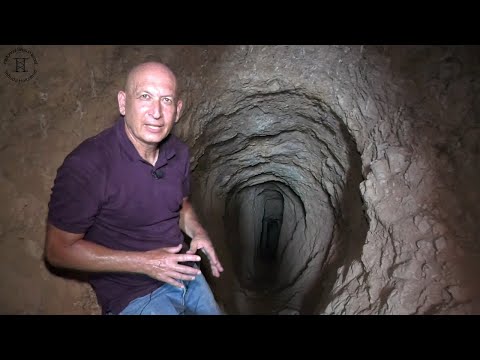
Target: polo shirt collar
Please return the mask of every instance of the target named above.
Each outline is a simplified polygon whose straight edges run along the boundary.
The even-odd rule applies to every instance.
[[[115,125],[117,136],[119,140],[122,149],[130,161],[140,161],[145,162],[145,160],[141,157],[136,149],[133,144],[128,137],[125,130],[125,121],[123,116],[120,116]],[[171,139],[172,135],[171,134],[161,142],[160,147],[158,158],[155,166],[156,168],[167,164],[168,160],[177,155],[173,146],[171,146]]]

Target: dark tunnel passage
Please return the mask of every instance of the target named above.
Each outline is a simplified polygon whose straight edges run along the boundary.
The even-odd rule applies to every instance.
[[[360,156],[345,126],[320,100],[296,92],[260,94],[238,102],[236,109],[212,117],[203,134],[193,148],[193,186],[202,189],[193,200],[200,213],[209,214],[204,221],[224,260],[231,262],[233,289],[216,288],[217,296],[229,313],[248,314],[297,313],[313,311],[312,303],[320,303],[320,297],[328,297],[328,284],[323,284],[322,293],[311,290],[319,287],[323,272],[342,265],[338,262],[328,263],[330,254],[360,249],[365,240],[366,229],[358,183],[362,181]],[[337,231],[340,225],[349,230]],[[344,258],[359,257],[358,253]],[[352,218],[363,218],[362,223]]]
[[[267,182],[244,188],[232,195],[227,202],[225,215],[225,232],[229,234],[236,233],[228,243],[234,254],[233,260],[235,271],[242,286],[247,289],[264,293],[276,292],[289,285],[282,281],[286,277],[279,276],[282,268],[289,268],[289,256],[293,238],[301,235],[297,230],[305,227],[305,216],[300,198],[287,186],[281,183],[272,181]],[[246,208],[247,204],[251,204],[250,209]],[[253,241],[244,241],[250,237]]]
[[[264,199],[263,204],[263,210],[262,224],[259,238],[256,258],[261,262],[268,264],[274,263],[276,258],[276,252],[278,245],[283,219],[284,200],[280,192],[275,190],[265,190],[259,195]]]

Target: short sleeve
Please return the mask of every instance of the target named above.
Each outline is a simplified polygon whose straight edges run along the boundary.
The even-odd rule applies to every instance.
[[[97,167],[94,163],[77,154],[71,153],[65,160],[63,164],[59,167],[52,189],[48,212],[48,221],[55,226],[65,231],[73,233],[85,233],[94,222],[100,208],[102,188],[102,175]]]

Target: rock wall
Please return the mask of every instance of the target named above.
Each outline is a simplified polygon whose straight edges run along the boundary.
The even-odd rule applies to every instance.
[[[480,214],[477,180],[479,173],[479,92],[480,48],[472,46],[46,46],[23,46],[36,75],[26,81],[17,81],[12,55],[4,65],[11,76],[0,76],[0,98],[4,109],[0,119],[0,189],[3,205],[0,211],[1,283],[0,314],[99,314],[94,294],[79,276],[47,267],[42,258],[47,206],[53,179],[65,155],[87,137],[112,124],[117,115],[116,95],[130,66],[151,58],[166,62],[179,76],[186,108],[174,131],[192,147],[193,201],[216,246],[227,271],[219,280],[208,278],[220,303],[229,313],[330,314],[460,314],[479,313],[480,242],[474,225]],[[282,212],[281,230],[269,257],[261,256],[263,225]],[[16,47],[0,46],[0,54],[6,58]],[[270,195],[279,200],[273,205],[266,205]]]

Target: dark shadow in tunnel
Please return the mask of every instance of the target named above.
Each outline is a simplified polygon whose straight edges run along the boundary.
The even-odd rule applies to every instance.
[[[278,256],[277,252],[284,215],[284,198],[280,191],[276,190],[272,186],[272,189],[267,188],[259,193],[257,199],[261,199],[262,217],[260,230],[256,236],[255,246],[254,275],[251,283],[255,284],[254,289],[262,291],[269,291],[277,281],[278,276]],[[270,183],[265,183],[261,185],[267,185]]]
[[[368,231],[368,223],[359,187],[360,183],[364,180],[361,170],[362,166],[360,155],[352,138],[343,122],[337,118],[343,139],[348,147],[348,161],[349,169],[346,175],[346,182],[343,191],[343,197],[339,206],[339,210],[335,208],[335,225],[325,258],[313,287],[305,296],[300,313],[305,314],[322,313],[335,295],[331,293],[337,278],[337,272],[340,267],[345,266],[341,275],[344,279],[353,260],[360,260]]]
[[[260,247],[260,253],[259,255],[261,260],[267,263],[270,263],[274,261],[276,257],[276,252],[278,247],[278,243],[280,234],[281,224],[281,220],[268,218],[264,218],[262,221],[262,228],[260,238],[261,238]]]
[[[260,193],[265,199],[263,206],[263,211],[262,224],[257,249],[257,256],[261,261],[269,263],[273,262],[276,257],[276,252],[278,245],[283,218],[284,206],[283,201],[283,197],[279,191],[275,190],[264,190]]]
[[[234,314],[247,314],[251,315],[272,314],[276,305],[271,295],[278,291],[279,269],[282,257],[279,253],[281,235],[284,230],[284,210],[285,195],[275,181],[270,180],[255,185],[243,187],[234,186],[227,196],[224,220],[225,232],[228,236],[227,245],[231,249],[233,269],[243,292],[248,293],[248,310],[237,308],[237,305],[227,304],[229,313]],[[244,203],[242,191],[251,191],[255,193],[251,208],[240,205]],[[253,231],[251,241],[241,236],[242,230],[246,224],[241,222],[250,222],[250,227]],[[241,221],[239,216],[242,211],[248,211],[244,215]],[[246,262],[252,263],[249,267],[241,266]]]

